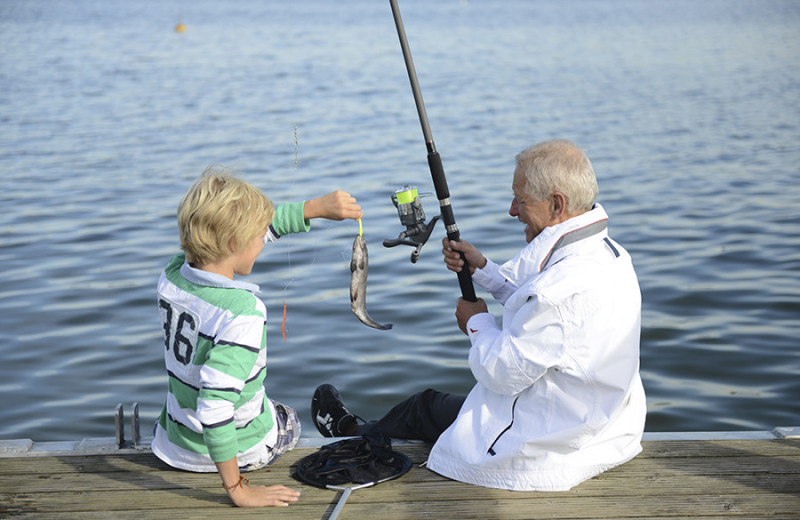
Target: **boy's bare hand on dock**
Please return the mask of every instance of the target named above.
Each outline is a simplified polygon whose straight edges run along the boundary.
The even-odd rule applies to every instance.
[[[257,485],[252,486],[246,485],[240,485],[228,491],[228,495],[236,506],[241,507],[288,506],[290,502],[297,502],[301,493],[282,485],[267,486]]]

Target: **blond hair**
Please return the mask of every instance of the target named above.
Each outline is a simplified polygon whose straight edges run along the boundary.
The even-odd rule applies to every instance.
[[[220,260],[230,255],[233,249],[237,251],[242,249],[257,236],[265,233],[274,216],[274,206],[271,200],[259,189],[237,177],[234,171],[219,165],[210,165],[185,194],[178,207],[178,222],[181,246],[189,263],[202,265]]]

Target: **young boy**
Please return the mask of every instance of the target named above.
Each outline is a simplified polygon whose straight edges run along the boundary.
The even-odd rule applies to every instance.
[[[182,253],[175,256],[166,267],[158,282],[158,304],[164,329],[166,369],[170,378],[167,399],[155,429],[152,450],[157,457],[173,467],[196,472],[219,472],[225,489],[235,505],[252,507],[287,504],[298,500],[299,493],[284,486],[249,486],[241,473],[268,465],[296,444],[300,434],[300,426],[294,409],[271,400],[265,394],[264,381],[266,373],[266,307],[257,296],[258,285],[233,279],[235,275],[248,275],[264,245],[286,234],[309,231],[311,218],[339,220],[362,217],[357,200],[341,190],[304,202],[283,204],[277,207],[258,189],[218,166],[211,166],[188,190],[177,209]]]

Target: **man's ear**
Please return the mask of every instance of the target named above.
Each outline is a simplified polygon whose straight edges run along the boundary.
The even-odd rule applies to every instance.
[[[566,208],[567,204],[566,196],[560,192],[554,192],[551,196],[551,217],[555,220],[560,222],[563,217],[567,214]]]

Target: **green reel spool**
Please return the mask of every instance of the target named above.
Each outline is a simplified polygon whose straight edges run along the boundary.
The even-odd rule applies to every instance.
[[[413,186],[406,185],[392,193],[391,199],[397,210],[401,222],[407,229],[399,235],[397,239],[391,240],[384,240],[384,247],[393,247],[401,244],[415,247],[415,251],[411,255],[411,260],[414,264],[419,257],[421,248],[429,237],[435,223],[440,217],[436,215],[427,225],[425,221],[426,217],[421,204],[417,188]]]
[[[397,190],[392,194],[392,201],[397,209],[401,224],[407,226],[414,226],[425,222],[425,214],[420,202],[417,188],[406,185],[404,187]]]

